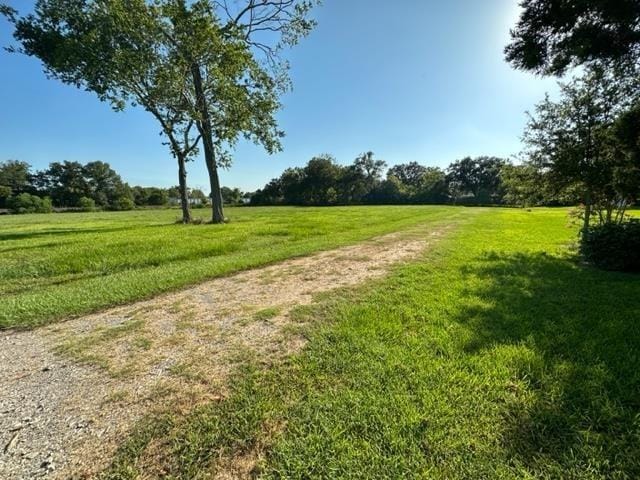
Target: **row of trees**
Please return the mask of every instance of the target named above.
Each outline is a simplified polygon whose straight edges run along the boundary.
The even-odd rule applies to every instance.
[[[15,51],[39,58],[48,76],[95,93],[99,99],[110,103],[114,110],[122,110],[128,106],[141,106],[156,119],[171,153],[177,159],[180,194],[184,222],[190,222],[186,163],[195,157],[201,146],[209,176],[213,223],[224,222],[223,202],[217,168],[228,166],[231,160],[231,151],[241,137],[263,146],[270,153],[280,150],[282,133],[277,126],[275,115],[280,106],[279,95],[289,87],[288,63],[279,57],[283,49],[296,43],[316,25],[308,16],[316,0],[193,0],[108,0],[37,0],[32,14],[22,16],[13,8],[0,4],[0,11],[14,27]]]
[[[66,208],[121,210],[128,210],[138,206],[162,206],[178,202],[180,197],[180,187],[162,188],[155,187],[129,186],[108,163],[97,161],[84,164],[68,161],[51,163],[47,169],[34,171],[27,162],[12,160],[0,162],[0,208],[7,208],[19,212],[43,212],[50,211],[51,207]],[[187,189],[190,205],[209,205],[209,197],[200,189]],[[225,188],[225,193],[235,191]],[[233,201],[233,195],[227,195]]]
[[[475,158],[467,157],[453,162],[444,170],[438,167],[424,166],[416,162],[395,165],[386,170],[387,164],[383,160],[375,159],[372,151],[358,156],[351,165],[339,165],[331,155],[323,155],[313,158],[303,167],[289,168],[251,196],[251,203],[258,205],[273,205],[284,204],[295,205],[406,204],[425,203],[430,204],[447,203],[470,204],[534,204],[539,205],[568,204],[576,201],[576,197],[565,192],[561,195],[549,189],[542,190],[537,186],[530,185],[528,177],[521,174],[531,167],[513,165],[506,159],[485,156]],[[520,195],[520,191],[535,187],[538,194],[534,200]]]

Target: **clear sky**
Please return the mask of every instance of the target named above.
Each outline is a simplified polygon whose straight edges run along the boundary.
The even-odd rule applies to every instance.
[[[492,155],[508,157],[520,151],[520,138],[525,121],[525,113],[549,91],[555,91],[555,81],[515,71],[504,62],[502,51],[518,15],[517,0],[327,0],[314,12],[319,27],[289,54],[294,90],[283,98],[283,108],[278,115],[280,125],[285,131],[284,152],[271,156],[255,146],[241,144],[236,151],[232,168],[221,173],[223,185],[254,191],[289,166],[303,165],[315,154],[332,153],[340,163],[350,163],[360,152],[371,150],[391,165],[411,161],[442,167],[463,156]],[[46,78],[38,60],[2,51],[0,57],[0,159],[20,159],[42,169],[51,161],[75,160],[83,163],[97,159],[110,163],[130,184],[169,186],[177,183],[177,168],[161,138],[154,119],[138,107],[117,114],[91,94]],[[208,190],[206,172],[202,158],[189,165],[189,185]],[[31,0],[8,0],[9,4],[23,13],[33,7]],[[7,46],[11,41],[9,25],[0,21],[0,43]]]

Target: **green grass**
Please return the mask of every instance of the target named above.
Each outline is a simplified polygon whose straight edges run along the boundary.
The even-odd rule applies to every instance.
[[[236,271],[324,249],[332,248],[422,223],[448,221],[465,215],[465,209],[450,207],[383,207],[311,208],[227,208],[231,223],[224,225],[175,225],[178,210],[151,210],[127,212],[81,213],[11,216],[0,216],[0,328],[37,326],[66,317],[136,300]]]
[[[568,246],[576,239],[574,228],[568,228],[564,211],[537,209],[531,211],[494,209],[474,217],[415,264],[398,268],[390,277],[306,309],[308,345],[302,353],[268,370],[256,368],[241,372],[228,399],[206,405],[185,418],[168,416],[146,421],[122,448],[106,479],[135,478],[146,445],[156,438],[164,445],[162,470],[168,478],[199,479],[213,472],[219,459],[260,450],[265,456],[255,473],[266,478],[404,478],[459,479],[501,478],[640,479],[640,278],[634,275],[599,271],[579,263]]]

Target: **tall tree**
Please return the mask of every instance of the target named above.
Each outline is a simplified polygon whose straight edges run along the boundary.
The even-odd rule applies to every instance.
[[[79,206],[81,197],[90,197],[90,187],[85,177],[83,165],[78,162],[64,161],[65,162],[52,162],[45,171],[39,172],[40,182],[40,189],[49,196],[50,196],[55,206],[66,207],[75,207]]]
[[[611,212],[618,203],[615,177],[623,172],[628,172],[625,157],[617,152],[617,143],[612,141],[612,130],[618,117],[638,102],[640,92],[635,76],[623,79],[611,71],[597,67],[588,69],[584,75],[566,83],[561,83],[561,98],[554,102],[547,96],[544,101],[537,105],[534,114],[530,116],[523,138],[532,163],[543,172],[547,172],[551,181],[560,188],[575,186],[580,189],[585,207],[583,226],[583,232],[587,231],[594,208]]]
[[[38,0],[34,14],[19,19],[11,9],[3,9],[16,26],[15,37],[21,42],[24,52],[42,59],[48,72],[66,82],[87,88],[122,109],[127,102],[140,104],[157,118],[169,142],[172,154],[178,158],[181,189],[185,175],[183,161],[193,155],[197,141],[201,138],[212,194],[212,222],[219,223],[225,221],[217,167],[230,165],[230,151],[241,136],[263,145],[270,153],[280,149],[280,133],[273,116],[279,107],[278,94],[288,87],[287,64],[279,59],[282,49],[295,43],[312,29],[314,23],[307,18],[313,2],[305,0],[246,1],[206,0],[158,0],[152,3],[141,0]],[[189,133],[192,126],[196,127],[199,136],[194,140]]]
[[[188,65],[192,76],[195,93],[194,111],[199,131],[202,137],[205,160],[209,175],[212,198],[212,221],[218,223],[224,221],[223,205],[217,169],[219,165],[228,166],[231,158],[230,151],[241,136],[263,146],[270,154],[281,149],[280,139],[284,133],[278,129],[274,114],[280,107],[278,96],[290,86],[288,63],[281,58],[282,49],[294,45],[311,31],[316,23],[307,17],[315,1],[305,0],[291,0],[257,1],[199,0],[187,5],[184,0],[174,0],[173,36],[177,52]],[[230,47],[227,57],[220,60],[220,48],[211,48],[217,38]]]
[[[374,157],[374,152],[368,151],[369,152],[363,153],[356,158],[354,162],[354,166],[363,173],[369,183],[372,185],[381,179],[383,172],[387,165],[384,160],[376,160]]]
[[[112,169],[108,163],[97,161],[87,163],[83,167],[83,174],[88,186],[89,197],[93,199],[98,206],[105,207],[113,206],[118,199],[123,196],[128,196],[128,187],[122,180],[119,174]]]
[[[192,134],[194,121],[187,116],[189,77],[167,47],[161,20],[162,6],[158,3],[148,3],[143,0],[37,0],[33,13],[20,18],[16,11],[5,6],[2,11],[15,26],[14,35],[20,46],[12,50],[40,58],[48,75],[61,81],[94,92],[101,100],[109,102],[114,110],[119,111],[130,105],[139,105],[152,114],[160,124],[162,134],[166,137],[171,152],[178,162],[184,223],[190,221],[187,193],[185,164],[196,152],[199,136]]]
[[[505,49],[506,59],[518,68],[548,75],[562,74],[567,68],[585,63],[630,61],[635,64],[640,58],[640,3],[636,0],[521,0],[520,4],[522,9],[518,23],[511,33],[511,42]]]

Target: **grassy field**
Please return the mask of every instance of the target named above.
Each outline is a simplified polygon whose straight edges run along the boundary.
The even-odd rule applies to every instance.
[[[225,225],[175,225],[178,210],[146,210],[142,211],[9,216],[0,217],[0,328],[36,326],[63,318],[147,297],[214,277],[294,256],[355,242],[424,222],[444,222],[464,215],[465,209],[450,207],[391,207],[305,208],[231,208],[226,211],[232,222]]]
[[[153,445],[154,458],[161,459],[160,471],[169,478],[196,479],[211,474],[229,458],[262,458],[255,473],[267,478],[505,478],[640,479],[640,278],[634,275],[599,271],[579,263],[570,246],[575,240],[575,228],[567,228],[566,211],[537,209],[533,211],[493,209],[474,217],[414,264],[400,267],[387,279],[321,301],[316,307],[299,311],[309,343],[303,352],[269,370],[253,367],[239,374],[229,398],[206,405],[186,418],[166,417],[146,421],[123,447],[106,479],[136,478],[147,445]]]

